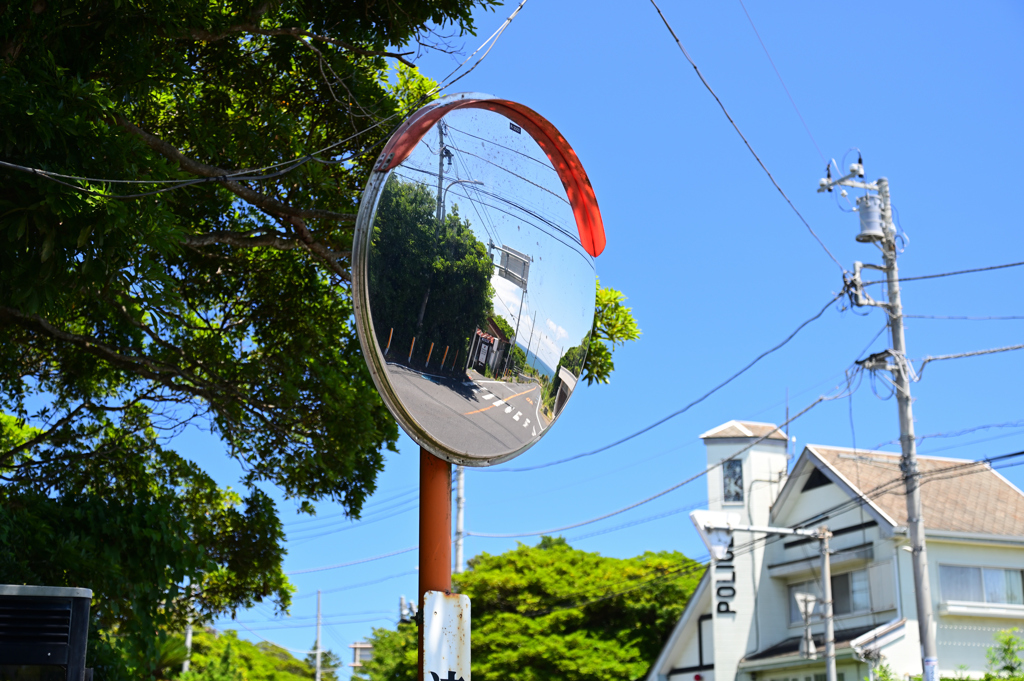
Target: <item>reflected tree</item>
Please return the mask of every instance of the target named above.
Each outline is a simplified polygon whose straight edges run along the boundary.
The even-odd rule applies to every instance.
[[[450,362],[454,362],[455,353],[464,358],[476,327],[484,327],[492,309],[493,288],[490,283],[492,262],[485,245],[472,232],[469,221],[459,217],[457,207],[439,224],[436,218],[436,197],[428,187],[414,182],[404,182],[392,175],[382,193],[374,223],[369,266],[370,302],[375,332],[382,348],[390,348],[387,360],[407,363],[414,337],[411,364],[422,368],[430,355],[430,365],[440,367],[447,347]]]

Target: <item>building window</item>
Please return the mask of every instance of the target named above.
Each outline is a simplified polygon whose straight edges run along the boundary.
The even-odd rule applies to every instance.
[[[725,461],[723,465],[723,500],[728,503],[743,502],[743,484],[742,461],[736,459]]]
[[[864,569],[831,576],[831,584],[834,616],[838,616],[871,611],[868,571]],[[813,612],[813,618],[820,619],[824,611],[820,604],[821,592],[819,579],[789,585],[790,623],[801,623],[802,619],[796,597],[796,593],[810,593],[817,597],[819,601]]]
[[[963,601],[985,603],[1024,605],[1024,571],[1013,569],[991,568],[939,565],[941,595],[944,601]]]

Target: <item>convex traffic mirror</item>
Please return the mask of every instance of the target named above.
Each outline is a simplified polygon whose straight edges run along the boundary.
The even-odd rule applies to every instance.
[[[538,441],[560,415],[580,379],[589,344],[594,312],[596,275],[594,259],[604,249],[604,232],[593,190],[573,150],[550,123],[523,105],[478,94],[461,94],[440,99],[412,115],[391,138],[376,164],[361,203],[354,240],[353,283],[359,338],[376,386],[392,414],[415,441],[430,452],[457,465],[486,466],[515,457]]]

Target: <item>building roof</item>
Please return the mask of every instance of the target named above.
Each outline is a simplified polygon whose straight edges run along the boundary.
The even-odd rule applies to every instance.
[[[699,438],[706,439],[735,438],[765,438],[775,440],[787,440],[786,436],[775,424],[746,421],[732,420],[702,434]]]
[[[781,656],[790,655],[799,652],[801,637],[790,637],[773,646],[745,657],[742,661],[759,661]],[[861,627],[834,631],[835,648],[850,647],[851,642],[876,628],[875,624]],[[824,650],[824,634],[812,634],[815,646],[820,652]]]
[[[992,535],[1024,535],[1024,494],[985,463],[933,457],[918,457],[919,469],[922,475],[922,508],[926,529]],[[808,445],[807,449],[821,459],[900,526],[907,525],[906,495],[901,480],[900,454],[815,445]]]

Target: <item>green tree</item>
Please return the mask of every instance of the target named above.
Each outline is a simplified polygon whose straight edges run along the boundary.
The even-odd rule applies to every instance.
[[[464,357],[475,329],[484,325],[492,312],[493,289],[490,283],[492,262],[484,244],[475,237],[468,223],[454,211],[447,216],[443,225],[436,224],[436,195],[422,184],[401,181],[394,174],[386,184],[378,205],[371,245],[369,275],[374,327],[383,348],[391,340],[395,356],[404,362],[408,356],[405,351],[415,336],[418,340],[413,356],[413,364],[423,366],[432,342],[439,353],[447,346],[452,357],[457,352]],[[438,357],[432,357],[435,363],[440,364]]]
[[[485,681],[512,678],[534,681],[553,679],[571,681],[619,679],[627,681],[641,677],[660,649],[696,587],[704,567],[676,552],[647,553],[632,559],[613,559],[571,548],[564,540],[546,537],[535,547],[522,546],[500,555],[481,554],[470,561],[469,570],[454,577],[457,590],[471,597],[473,608],[472,660],[474,678]],[[374,630],[374,663],[365,669],[365,678],[374,681],[411,681],[415,675],[416,629],[407,624],[396,632]]]
[[[611,374],[614,369],[612,353],[626,342],[638,340],[641,332],[631,310],[623,305],[627,297],[618,290],[602,287],[598,280],[595,308],[595,317],[582,377],[588,383],[609,383]]]
[[[1024,638],[1021,637],[1019,629],[1013,628],[1000,631],[995,634],[996,645],[987,649],[988,671],[985,675],[986,681],[994,681],[998,679],[1017,681],[1024,679],[1024,661],[1021,656],[1024,651]]]
[[[437,43],[432,26],[452,35],[472,31],[473,6],[490,7],[495,0],[401,0],[374,2],[172,0],[154,5],[136,0],[37,0],[0,6],[0,160],[0,298],[0,581],[90,587],[95,593],[91,657],[101,678],[156,673],[163,631],[179,630],[190,610],[202,621],[267,599],[287,608],[290,588],[281,570],[283,535],[275,506],[259,485],[274,485],[309,513],[320,499],[335,501],[357,517],[398,430],[379,399],[358,350],[348,289],[351,231],[361,189],[379,148],[401,117],[421,104],[435,85],[407,65],[388,61],[393,46]],[[202,469],[168,448],[166,442],[190,422],[215,431],[244,470],[240,493],[218,488]],[[73,176],[146,182],[126,184],[17,172],[10,164]]]
[[[306,661],[297,659],[286,650],[268,642],[252,643],[238,638],[236,630],[216,632],[212,630],[194,631],[190,671],[177,676],[178,681],[308,681],[315,677],[315,666]]]

